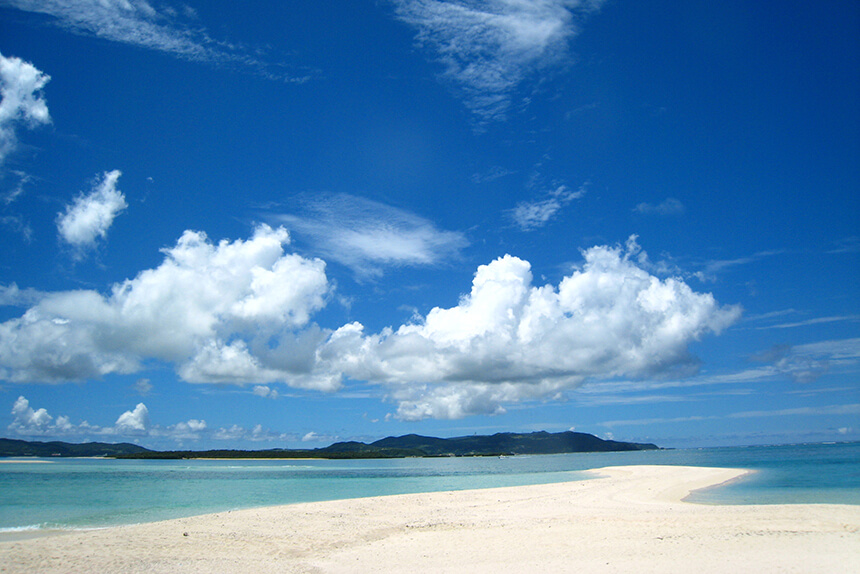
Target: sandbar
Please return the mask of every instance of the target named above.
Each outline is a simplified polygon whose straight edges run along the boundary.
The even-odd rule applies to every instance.
[[[389,573],[549,573],[634,572],[687,573],[860,572],[860,506],[824,504],[780,505],[707,505],[682,502],[691,491],[742,477],[746,470],[671,466],[626,466],[597,469],[598,479],[539,485],[353,499],[251,509],[17,541],[0,542],[0,572],[5,573]]]

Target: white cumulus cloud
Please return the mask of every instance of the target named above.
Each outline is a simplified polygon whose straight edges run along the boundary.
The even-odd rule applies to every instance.
[[[19,124],[31,128],[51,122],[47,105],[40,92],[51,78],[31,64],[15,57],[6,57],[0,54],[0,114],[0,167],[17,145],[16,129]]]
[[[8,430],[16,434],[39,435],[46,434],[52,430],[52,425],[53,417],[43,408],[36,410],[29,406],[29,401],[21,395],[15,402],[12,409],[13,421],[8,427]]]
[[[192,419],[186,422],[181,422],[174,425],[170,425],[165,431],[158,432],[157,434],[169,437],[175,440],[196,440],[200,438],[202,433],[208,428],[205,420]]]
[[[512,93],[530,74],[566,59],[569,43],[578,33],[575,15],[583,15],[597,9],[602,2],[597,0],[491,0],[487,1],[467,0],[395,0],[396,13],[401,20],[417,29],[417,42],[432,51],[444,68],[444,77],[454,85],[469,110],[482,122],[503,119],[512,102]]]
[[[58,214],[57,223],[59,235],[66,242],[76,249],[76,254],[79,258],[85,250],[95,247],[96,241],[100,238],[104,239],[116,216],[128,207],[125,198],[121,191],[116,188],[117,182],[122,173],[118,170],[104,173],[101,182],[96,184],[89,193],[80,195],[70,204],[66,208],[64,213]]]
[[[599,246],[583,251],[585,263],[557,285],[534,286],[529,262],[507,255],[477,269],[471,289],[454,308],[433,308],[422,321],[366,336],[360,323],[349,324],[334,332],[320,355],[352,378],[382,382],[392,389],[391,397],[399,404],[398,416],[405,419],[436,418],[458,418],[469,414],[501,412],[505,404],[531,399],[550,398],[591,378],[651,376],[693,373],[698,363],[688,352],[687,345],[709,332],[718,333],[738,319],[740,308],[719,306],[710,294],[696,293],[679,278],[658,279],[636,264],[639,253],[634,241],[627,248]]]
[[[117,431],[124,434],[139,432],[145,432],[150,428],[149,412],[145,404],[139,403],[133,410],[127,411],[120,415],[115,424]]]
[[[277,390],[270,387],[266,385],[255,385],[252,392],[255,396],[259,396],[265,398],[269,398],[274,399],[278,398],[279,394]]]
[[[316,342],[324,336],[317,328],[307,326],[313,313],[324,306],[330,289],[323,262],[283,252],[290,239],[285,229],[260,225],[250,239],[211,243],[204,233],[187,230],[173,247],[164,249],[165,258],[162,264],[112,286],[107,296],[92,290],[66,291],[46,294],[20,317],[0,323],[0,379],[16,382],[57,382],[92,378],[111,373],[132,373],[138,371],[145,360],[152,359],[174,363],[182,376],[193,382],[262,383],[275,380],[306,387],[332,389],[340,380],[324,375],[317,382],[313,371]]]
[[[54,418],[44,408],[34,409],[23,395],[15,401],[11,412],[13,419],[6,429],[13,435],[28,437],[54,437],[80,440],[130,438],[138,440],[143,438],[158,439],[164,438],[176,441],[200,439],[207,430],[207,425],[204,420],[192,419],[165,427],[151,423],[149,411],[145,404],[139,403],[134,409],[126,411],[120,415],[113,426],[96,426],[84,421],[77,424],[72,423],[70,417],[63,415]]]

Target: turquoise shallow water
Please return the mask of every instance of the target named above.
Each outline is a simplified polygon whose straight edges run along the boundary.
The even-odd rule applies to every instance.
[[[521,485],[590,479],[583,470],[616,465],[659,464],[750,468],[757,472],[729,485],[694,493],[692,502],[728,504],[823,503],[860,504],[860,443],[722,448],[611,453],[593,453],[495,458],[453,458],[329,461],[245,461],[125,461],[105,459],[29,459],[8,459],[0,465],[0,535],[54,529],[76,529],[145,522],[240,508],[405,493]]]

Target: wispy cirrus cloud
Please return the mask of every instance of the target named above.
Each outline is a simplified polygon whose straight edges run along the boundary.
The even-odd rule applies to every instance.
[[[663,417],[642,419],[636,419],[605,421],[597,424],[611,428],[621,426],[636,426],[645,425],[649,426],[657,424],[675,423],[696,422],[719,418],[715,416],[697,416],[692,416],[667,418]]]
[[[698,422],[702,421],[723,419],[754,418],[785,416],[820,416],[860,414],[860,404],[845,404],[843,405],[830,405],[814,407],[803,407],[786,409],[747,411],[732,413],[722,416],[711,415],[707,416],[662,417],[652,418],[605,421],[597,424],[607,427],[618,427],[680,423]],[[838,429],[839,434],[845,434],[851,429]]]
[[[152,391],[153,387],[150,379],[146,378],[140,378],[131,386],[139,395],[143,396],[147,396]]]
[[[308,79],[307,75],[292,76],[283,72],[282,66],[261,60],[252,50],[242,46],[215,40],[196,21],[196,12],[190,7],[157,9],[145,0],[0,0],[0,5],[49,16],[59,26],[75,34],[99,37],[108,40],[163,52],[182,59],[216,65],[239,65],[271,78],[302,83]]]
[[[702,271],[697,271],[692,275],[701,281],[716,281],[717,274],[724,272],[731,268],[756,262],[769,257],[786,253],[786,250],[767,250],[757,252],[749,256],[732,259],[716,260],[711,260],[704,263]]]
[[[516,173],[516,171],[500,166],[496,165],[484,172],[476,172],[471,177],[472,182],[476,184],[481,184],[499,179]]]
[[[576,19],[600,8],[603,0],[493,0],[480,2],[473,0],[394,0],[397,17],[417,29],[416,42],[432,51],[444,68],[443,77],[453,85],[470,111],[474,113],[480,123],[503,119],[512,102],[513,92],[530,74],[567,60],[569,43],[579,32]]]
[[[582,185],[575,191],[570,190],[567,186],[561,185],[545,194],[541,198],[518,203],[514,209],[510,210],[509,215],[517,226],[523,231],[531,231],[543,227],[551,221],[561,209],[570,204],[573,200],[582,198],[587,192],[587,183]]]
[[[860,320],[860,315],[843,315],[841,316],[837,316],[819,317],[798,321],[778,324],[774,325],[757,327],[758,330],[775,329],[784,329],[837,322],[850,321],[855,322]]]
[[[21,236],[25,242],[29,243],[32,239],[33,231],[28,221],[21,214],[0,215],[0,225]]]
[[[685,391],[684,395],[669,394],[675,389],[679,390],[700,387],[745,385],[741,387],[734,386],[730,391],[720,390],[718,394],[734,393],[747,394],[755,391],[757,384],[778,380],[788,379],[805,387],[784,391],[788,393],[818,393],[845,390],[813,388],[805,385],[817,380],[828,372],[855,372],[860,364],[860,338],[829,340],[795,346],[780,344],[750,356],[748,360],[761,365],[732,372],[717,374],[704,374],[685,379],[656,380],[652,379],[604,381],[593,382],[576,389],[577,400],[586,405],[617,404],[636,404],[642,402],[670,402],[678,400],[690,400],[692,396]],[[661,397],[656,392],[664,393]]]
[[[454,231],[440,230],[429,220],[404,210],[374,201],[346,194],[320,194],[315,196],[299,198],[299,214],[281,214],[273,216],[276,221],[287,226],[311,242],[316,253],[326,259],[340,262],[350,268],[361,278],[380,277],[387,266],[412,266],[435,265],[456,255],[469,244],[464,234]]]
[[[835,242],[835,246],[830,250],[826,251],[826,253],[831,254],[854,253],[860,252],[860,237],[856,236],[841,238],[841,239]]]
[[[682,215],[685,211],[685,207],[680,200],[673,198],[668,198],[657,204],[651,204],[644,202],[638,204],[633,210],[634,211],[643,214],[651,214],[664,216],[675,215]]]
[[[860,404],[843,404],[839,405],[832,405],[817,407],[802,407],[790,409],[747,411],[729,414],[726,418],[752,418],[776,416],[816,416],[829,415],[860,414]]]

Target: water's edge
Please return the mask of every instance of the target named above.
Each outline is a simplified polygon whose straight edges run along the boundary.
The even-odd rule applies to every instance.
[[[79,530],[156,521],[246,508],[385,495],[563,482],[594,478],[583,471],[608,466],[645,464],[745,468],[753,472],[723,484],[694,491],[684,501],[699,504],[778,504],[809,503],[860,504],[860,442],[835,445],[805,445],[550,455],[492,458],[398,459],[351,461],[317,460],[245,460],[125,461],[106,459],[50,459],[43,464],[7,459],[0,467],[0,540],[20,539]]]

